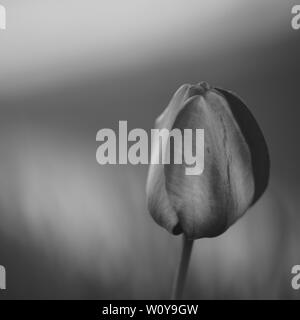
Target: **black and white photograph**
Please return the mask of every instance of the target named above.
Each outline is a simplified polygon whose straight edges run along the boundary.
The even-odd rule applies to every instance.
[[[8,300],[92,300],[97,304],[97,316],[85,319],[143,318],[160,316],[201,317],[201,301],[300,300],[300,97],[300,0],[111,0],[0,0],[0,308]]]

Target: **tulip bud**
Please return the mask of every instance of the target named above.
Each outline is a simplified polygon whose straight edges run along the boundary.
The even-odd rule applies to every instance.
[[[212,88],[205,82],[195,85],[183,85],[176,92],[164,112],[156,121],[156,128],[171,130],[178,127],[183,133],[183,129],[204,129],[204,171],[199,175],[185,175],[186,164],[153,164],[159,162],[152,158],[149,170],[147,185],[147,193],[148,209],[157,223],[173,234],[183,233],[189,239],[218,236],[224,232],[238,219],[258,200],[265,190],[268,184],[270,163],[268,149],[262,133],[255,119],[244,103],[233,93],[223,89]],[[153,148],[158,149],[160,145],[158,140],[154,142]],[[152,156],[157,157],[160,152],[154,152]],[[177,152],[173,147],[173,152]]]

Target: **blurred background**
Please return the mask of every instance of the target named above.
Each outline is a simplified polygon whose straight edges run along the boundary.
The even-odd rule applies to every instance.
[[[7,10],[7,30],[0,33],[0,264],[7,268],[7,291],[0,291],[0,299],[168,299],[182,241],[156,225],[147,212],[145,189],[147,166],[100,166],[96,161],[96,132],[102,128],[117,128],[119,120],[128,120],[128,128],[152,128],[156,117],[162,112],[175,90],[183,83],[196,83],[202,80],[237,92],[248,104],[263,130],[270,149],[272,164],[270,185],[264,196],[243,218],[219,238],[198,240],[195,244],[184,298],[190,299],[300,299],[300,292],[291,288],[291,267],[300,263],[300,185],[299,116],[300,32],[291,28],[291,10],[294,0],[208,0],[132,0],[128,1],[76,0],[0,0]]]

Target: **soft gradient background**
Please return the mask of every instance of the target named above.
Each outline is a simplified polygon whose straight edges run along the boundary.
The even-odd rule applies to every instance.
[[[7,269],[7,291],[0,291],[0,298],[100,299],[104,298],[167,299],[180,251],[180,240],[156,225],[147,212],[145,194],[147,166],[99,166],[96,161],[96,132],[103,127],[116,128],[119,120],[128,120],[129,128],[152,128],[155,119],[164,109],[174,91],[183,83],[194,83],[202,80],[237,92],[248,104],[263,129],[270,149],[272,164],[271,182],[266,194],[239,222],[218,238],[198,240],[193,251],[185,298],[198,299],[300,298],[300,292],[291,288],[291,267],[300,263],[300,185],[299,116],[300,32],[291,29],[291,7],[298,1],[278,0],[184,0],[129,0],[125,1],[75,0],[0,0],[7,10],[7,30],[0,32],[0,262]]]

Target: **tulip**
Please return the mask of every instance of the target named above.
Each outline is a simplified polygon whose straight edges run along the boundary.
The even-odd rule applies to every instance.
[[[185,84],[177,90],[166,109],[156,121],[156,128],[160,129],[165,128],[169,130],[176,128],[181,130],[188,129],[204,129],[204,171],[199,175],[185,175],[186,164],[150,164],[146,190],[147,194],[148,209],[155,221],[171,233],[177,235],[183,233],[185,241],[183,259],[181,269],[187,269],[186,261],[191,251],[192,240],[207,237],[215,237],[223,233],[241,217],[262,195],[268,185],[270,163],[268,149],[262,133],[255,119],[249,110],[239,97],[227,90],[210,87],[205,81],[195,85]],[[159,141],[155,141],[154,149],[159,147]],[[154,156],[158,156],[159,152],[154,152]]]

